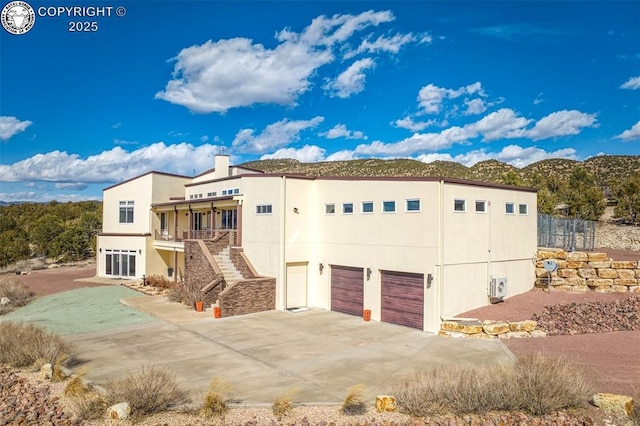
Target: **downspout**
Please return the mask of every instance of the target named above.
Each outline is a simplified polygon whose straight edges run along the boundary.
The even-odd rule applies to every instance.
[[[444,215],[445,211],[444,200],[444,187],[445,183],[442,178],[439,182],[439,205],[440,209],[439,216],[439,245],[438,256],[439,268],[440,268],[436,285],[436,289],[438,293],[439,305],[436,317],[436,329],[440,329],[440,322],[443,318],[444,306],[444,231]]]
[[[287,195],[286,186],[286,176],[282,176],[281,194],[282,218],[281,223],[280,254],[281,261],[280,262],[280,277],[281,283],[284,283],[286,275],[286,218],[287,212],[286,193]],[[280,302],[283,309],[286,309],[286,289],[285,285],[281,285]]]

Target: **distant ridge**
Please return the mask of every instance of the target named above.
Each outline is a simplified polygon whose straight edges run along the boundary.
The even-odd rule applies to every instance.
[[[600,187],[607,187],[613,178],[625,179],[640,170],[640,156],[600,156],[581,161],[562,159],[548,159],[533,163],[521,169],[496,160],[481,161],[470,168],[456,162],[440,161],[425,163],[410,159],[396,159],[392,160],[368,159],[329,162],[305,163],[290,159],[257,160],[241,165],[271,173],[302,173],[313,176],[437,176],[467,179],[488,182],[501,183],[503,175],[513,170],[524,182],[531,182],[535,174],[546,176],[554,176],[564,180],[568,179],[574,168],[582,166],[592,174]]]

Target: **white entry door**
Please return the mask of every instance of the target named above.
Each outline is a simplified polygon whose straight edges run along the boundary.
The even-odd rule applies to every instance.
[[[307,268],[308,262],[302,263],[291,263],[287,264],[286,289],[286,307],[287,309],[307,306]]]

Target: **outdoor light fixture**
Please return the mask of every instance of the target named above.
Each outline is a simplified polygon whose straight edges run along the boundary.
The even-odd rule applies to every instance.
[[[293,210],[294,213],[298,214],[299,212],[298,208],[296,207],[294,207]]]
[[[102,248],[101,249],[100,247],[99,252],[102,253]]]
[[[322,274],[324,267],[323,263],[320,263],[319,266],[319,273]]]
[[[139,251],[138,249],[140,256],[142,252],[142,251],[140,248]]]
[[[370,269],[372,268],[367,268],[367,272],[366,270],[367,276],[367,281],[370,280],[372,270]]]

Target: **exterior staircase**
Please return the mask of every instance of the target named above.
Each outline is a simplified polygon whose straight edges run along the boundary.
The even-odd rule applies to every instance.
[[[244,278],[240,271],[238,271],[233,263],[230,258],[229,253],[229,247],[225,247],[218,255],[213,255],[214,259],[220,268],[224,277],[224,281],[228,284],[240,280]]]

